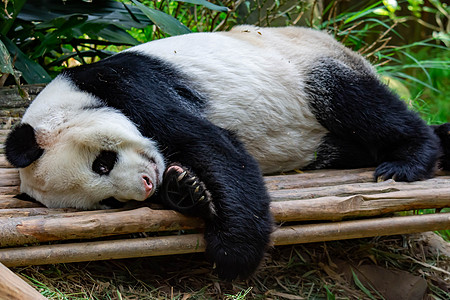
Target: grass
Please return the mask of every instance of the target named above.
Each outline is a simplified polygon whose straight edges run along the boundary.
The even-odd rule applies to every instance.
[[[271,249],[257,274],[247,281],[225,282],[218,280],[211,272],[211,266],[205,262],[203,254],[199,254],[80,263],[37,266],[13,269],[49,299],[230,299],[380,299],[387,298],[382,290],[377,290],[373,284],[367,282],[362,272],[362,266],[381,268],[387,272],[406,272],[426,283],[428,299],[450,299],[450,281],[450,258],[440,256],[418,236],[392,236],[386,237],[278,247]],[[396,285],[386,287],[396,291]]]

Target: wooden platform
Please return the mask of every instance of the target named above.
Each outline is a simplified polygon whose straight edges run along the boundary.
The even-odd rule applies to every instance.
[[[450,213],[439,213],[440,209],[450,207],[450,176],[442,175],[426,181],[407,183],[389,181],[377,183],[373,182],[373,169],[327,170],[266,177],[266,183],[273,201],[271,208],[278,225],[272,236],[274,245],[280,245],[421,232],[433,230],[450,229]],[[0,262],[7,266],[18,266],[124,258],[176,254],[204,251],[205,244],[202,235],[203,222],[199,219],[186,217],[173,211],[163,210],[145,206],[130,209],[91,211],[77,211],[73,209],[48,209],[36,203],[19,200],[13,197],[19,192],[19,181],[18,171],[9,165],[0,152]],[[29,101],[18,99],[13,90],[0,92],[0,120],[5,128],[19,119]],[[434,209],[431,214],[413,214],[417,209]],[[33,86],[28,89],[31,96],[35,94],[42,88]],[[7,128],[0,132],[0,143],[6,138]]]
[[[199,219],[187,217],[172,211],[141,207],[130,209],[116,209],[96,211],[77,211],[73,209],[48,209],[36,203],[18,200],[13,196],[19,192],[18,170],[10,167],[1,154],[0,159],[0,262],[7,266],[17,266],[137,257],[202,252],[205,246],[201,232],[204,223]],[[442,176],[422,182],[404,183],[389,181],[378,183],[372,182],[372,170],[368,169],[353,170],[334,170],[314,171],[300,174],[266,177],[266,182],[273,200],[272,212],[279,225],[273,234],[274,245],[302,243],[419,232],[433,230],[450,229],[450,213],[438,213],[412,216],[411,210],[450,207],[450,176]],[[143,232],[154,236],[135,238],[129,235]],[[392,213],[410,211],[402,216]]]

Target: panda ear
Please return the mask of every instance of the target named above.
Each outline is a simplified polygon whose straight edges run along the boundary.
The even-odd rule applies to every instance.
[[[32,163],[36,160],[42,155],[44,150],[40,148],[36,141],[35,132],[32,126],[26,123],[22,123],[14,127],[8,136],[5,143],[5,152],[7,160],[14,166],[18,168],[22,168],[26,167]]]

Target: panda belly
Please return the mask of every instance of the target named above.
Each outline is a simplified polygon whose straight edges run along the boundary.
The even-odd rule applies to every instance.
[[[183,36],[183,40],[175,38],[168,38],[132,48],[131,50],[160,58],[180,70],[193,87],[208,100],[204,111],[205,117],[214,124],[235,133],[250,153],[259,162],[262,173],[271,173],[291,170],[309,165],[314,159],[315,153],[327,131],[317,120],[311,111],[304,90],[303,73],[308,71],[302,65],[307,65],[308,61],[283,55],[275,48],[265,48],[227,35],[202,33]]]
[[[229,99],[222,99],[211,104],[207,117],[216,125],[234,132],[245,145],[250,154],[257,160],[263,173],[271,173],[291,170],[304,167],[314,161],[315,153],[327,131],[318,122],[305,103],[296,99],[285,99],[276,101],[280,99],[260,96],[257,100],[249,101],[248,105],[243,105]],[[294,105],[284,105],[290,102]]]

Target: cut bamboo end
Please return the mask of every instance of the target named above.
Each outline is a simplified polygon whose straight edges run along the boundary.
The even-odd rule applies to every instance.
[[[2,264],[0,262],[0,299],[17,300],[41,300],[48,299],[43,296],[37,291],[25,282],[25,281],[15,274]]]

